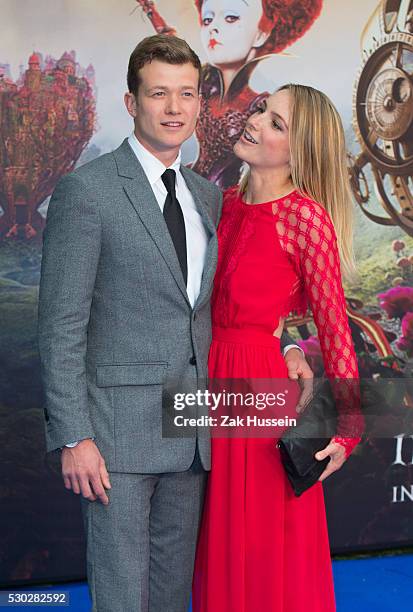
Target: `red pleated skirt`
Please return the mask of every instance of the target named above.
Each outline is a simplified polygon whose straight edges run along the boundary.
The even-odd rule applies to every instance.
[[[208,482],[204,511],[197,549],[193,587],[193,612],[335,612],[335,605],[332,570],[322,483],[317,483],[298,498],[294,496],[291,486],[286,478],[274,438],[214,438],[212,442],[212,467]],[[250,330],[215,329],[209,357],[209,378],[234,378],[238,377],[287,378],[287,370],[278,339],[270,335]]]

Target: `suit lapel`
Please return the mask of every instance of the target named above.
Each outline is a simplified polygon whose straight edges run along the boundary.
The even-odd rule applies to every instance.
[[[114,153],[119,175],[128,179],[123,184],[124,191],[148,232],[151,236],[189,306],[190,304],[181,270],[174,246],[161,211],[150,184],[142,167],[129,145],[126,138],[120,147]]]
[[[217,238],[215,225],[210,216],[209,212],[208,203],[199,195],[202,191],[192,171],[181,165],[181,172],[193,197],[198,210],[201,215],[209,238],[207,248],[199,295],[194,306],[194,310],[199,308],[205,300],[209,293],[212,284],[217,262],[218,248]]]

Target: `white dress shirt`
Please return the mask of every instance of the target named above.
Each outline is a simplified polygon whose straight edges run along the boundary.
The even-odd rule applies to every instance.
[[[186,235],[187,257],[187,295],[193,308],[199,294],[208,241],[207,234],[201,215],[198,211],[193,197],[187,186],[180,170],[181,158],[181,151],[175,161],[168,167],[176,172],[176,196],[180,204],[184,218]],[[143,168],[162,212],[167,195],[167,191],[161,178],[166,169],[165,165],[146,149],[132,132],[128,140],[132,149]]]

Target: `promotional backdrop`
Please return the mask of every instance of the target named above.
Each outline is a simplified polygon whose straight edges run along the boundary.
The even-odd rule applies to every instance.
[[[360,277],[357,285],[346,288],[350,321],[362,376],[372,380],[392,378],[399,382],[392,406],[399,416],[412,415],[411,380],[413,345],[413,91],[413,0],[286,1],[263,0],[259,22],[251,17],[260,0],[157,0],[54,1],[28,0],[24,3],[2,0],[2,22],[5,26],[0,43],[0,537],[0,584],[84,577],[84,546],[78,498],[63,488],[58,457],[44,457],[43,404],[36,339],[37,305],[43,231],[49,198],[60,176],[117,146],[134,128],[123,104],[129,53],[142,38],[155,32],[178,33],[197,51],[203,63],[202,112],[195,135],[183,147],[183,161],[224,189],[238,181],[240,166],[231,151],[249,114],[253,113],[259,101],[284,82],[300,82],[323,90],[338,108],[345,126],[356,215],[355,251]],[[399,547],[413,542],[413,437],[400,426],[388,437],[368,436],[344,467],[324,484],[332,552]],[[316,374],[322,371],[321,352],[310,312],[306,317],[288,319],[289,330],[301,343]],[[265,43],[257,46],[258,25],[268,33]]]

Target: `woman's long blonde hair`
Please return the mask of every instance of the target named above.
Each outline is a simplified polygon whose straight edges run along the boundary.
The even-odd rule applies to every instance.
[[[329,98],[320,91],[309,86],[291,83],[282,86],[275,91],[288,90],[291,97],[289,135],[291,178],[296,190],[323,205],[331,217],[336,233],[343,275],[350,282],[356,280],[356,270],[353,251],[353,203],[348,170],[344,131],[340,116]],[[245,191],[249,176],[249,170],[241,177],[240,192]]]

